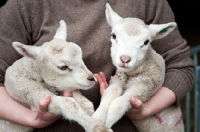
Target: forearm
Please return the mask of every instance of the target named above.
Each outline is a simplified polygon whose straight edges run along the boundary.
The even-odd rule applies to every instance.
[[[165,80],[163,84],[163,86],[168,88],[174,92],[176,97],[176,104],[179,105],[181,101],[181,100],[186,94],[189,91],[193,88],[194,80],[194,70],[193,61],[190,57],[190,50],[187,44],[187,43],[182,37],[177,27],[176,29],[175,27],[174,31],[164,38],[154,41],[151,43],[152,47],[156,50],[156,52],[162,55],[165,60],[166,69]],[[145,22],[151,24],[155,24],[166,23],[175,21],[175,18],[173,13],[167,1],[168,0],[149,0],[151,1],[147,1],[146,0],[147,4],[146,10],[148,11],[146,17]]]
[[[174,93],[174,92],[169,89],[165,87],[162,87],[156,94],[151,97],[148,101],[144,103],[144,107],[145,109],[149,109],[148,112],[149,110],[148,114],[150,114],[147,116],[153,115],[168,107],[176,102],[176,97]]]
[[[194,69],[191,65],[191,67],[185,66],[185,68],[173,69],[171,69],[167,70],[166,76],[165,77],[165,81],[163,85],[163,86],[167,87],[172,90],[175,94],[176,98],[176,104],[179,105],[180,105],[181,100],[187,93],[188,92],[193,88],[194,80]]]
[[[15,122],[19,124],[27,126],[34,127],[34,125],[35,124],[31,123],[36,115],[36,114],[29,109],[25,107],[19,103],[17,102],[9,96],[4,87],[0,87],[0,118],[3,119]],[[26,117],[27,118],[22,118],[22,117]]]
[[[132,97],[130,102],[131,102],[132,107],[127,113],[126,111],[126,116],[127,116],[131,119],[135,120],[139,120],[144,119],[157,113],[161,111],[166,108],[175,103],[176,99],[174,92],[169,89],[165,87],[161,87],[161,89],[147,101],[145,102],[143,102],[136,97]]]

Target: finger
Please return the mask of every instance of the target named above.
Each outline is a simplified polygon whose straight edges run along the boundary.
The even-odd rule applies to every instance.
[[[132,116],[131,112],[129,111],[125,113],[125,116],[130,117]]]
[[[105,74],[102,72],[100,72],[100,76],[102,80],[103,81],[106,88],[108,87],[108,85]]]
[[[69,92],[66,90],[63,91],[63,96],[68,97],[72,97],[72,95],[73,97],[72,92]]]
[[[99,73],[99,74],[102,80],[102,81],[106,82],[106,78],[104,73],[102,72]]]
[[[125,115],[126,116],[131,119],[133,120],[137,120],[142,119],[140,116],[140,114],[134,114],[130,112],[126,112]]]
[[[130,118],[133,118],[139,114],[139,112],[141,112],[142,103],[139,99],[135,97],[131,97],[130,104],[131,102],[132,108],[124,114],[126,115],[126,116]]]
[[[49,94],[47,94],[40,100],[38,108],[39,113],[40,112],[47,112],[48,110],[48,106],[51,100],[51,98]]]
[[[102,81],[103,81],[106,88],[108,87],[108,82],[107,82],[105,74],[102,72],[100,72],[100,74]]]
[[[102,83],[100,82],[104,82],[103,81],[101,77],[99,74],[94,74],[96,78],[99,85]]]
[[[102,96],[104,91],[105,91],[107,87],[106,87],[104,83],[101,83],[100,86],[100,95]]]
[[[142,107],[142,103],[143,105],[142,101],[135,97],[131,97],[131,103],[132,107],[136,108],[137,109],[141,109]]]

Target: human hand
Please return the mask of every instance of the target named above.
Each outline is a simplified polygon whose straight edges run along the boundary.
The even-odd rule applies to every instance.
[[[94,74],[97,79],[97,81],[100,87],[100,95],[102,96],[104,91],[108,88],[109,85],[107,81],[106,82],[106,77],[104,73],[102,72],[98,73],[100,74],[95,73],[97,74]],[[112,77],[112,75],[110,79],[111,81]]]
[[[130,118],[130,119],[139,120],[146,118],[150,116],[154,115],[164,109],[172,105],[176,101],[176,97],[173,91],[166,87],[161,87],[149,100],[143,103],[143,102],[135,97],[132,97],[130,101],[131,101],[132,108],[126,113],[126,116]]]
[[[34,128],[43,128],[50,125],[60,118],[62,117],[60,116],[58,116],[53,114],[49,112],[48,111],[48,105],[50,104],[51,100],[51,96],[48,94],[46,94],[40,101],[36,112],[35,113],[35,117],[33,119],[33,124]],[[63,94],[63,96],[67,97],[71,97],[72,95],[72,93],[70,92],[64,91]]]
[[[149,104],[145,102],[146,103],[144,103],[136,97],[131,97],[130,104],[131,102],[132,107],[129,111],[124,114],[131,119],[136,120],[140,120],[145,118],[149,116],[150,116],[150,112],[147,105]]]

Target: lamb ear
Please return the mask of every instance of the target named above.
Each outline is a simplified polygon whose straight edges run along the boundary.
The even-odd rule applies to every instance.
[[[66,41],[67,37],[67,25],[65,21],[63,20],[62,19],[59,23],[60,25],[56,32],[55,37],[54,35],[54,39],[60,39]]]
[[[152,39],[158,39],[162,38],[166,36],[172,31],[173,31],[177,24],[174,22],[169,22],[171,23],[163,24],[151,24],[150,23],[149,28],[151,32]]]
[[[40,55],[41,51],[41,48],[40,47],[32,46],[25,45],[21,43],[17,42],[13,42],[12,44],[16,51],[21,54],[21,55],[26,56],[28,57],[36,60],[36,58]]]
[[[122,20],[124,19],[117,14],[117,13],[112,10],[111,6],[107,3],[106,4],[106,12],[105,10],[106,14],[106,18],[108,23],[112,28],[113,25],[118,23]]]

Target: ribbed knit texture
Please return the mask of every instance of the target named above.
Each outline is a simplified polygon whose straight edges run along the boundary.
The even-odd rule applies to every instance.
[[[5,70],[8,66],[21,57],[10,44],[14,41],[18,41],[30,45],[41,45],[46,41],[50,41],[53,37],[57,28],[58,28],[60,20],[65,20],[68,27],[68,35],[67,40],[77,43],[83,49],[83,59],[90,70],[95,73],[101,71],[105,72],[107,79],[113,74],[115,69],[111,62],[110,53],[110,35],[111,29],[108,25],[105,18],[105,6],[108,1],[113,8],[121,17],[137,17],[144,20],[148,24],[152,23],[156,24],[160,24],[174,21],[174,16],[166,0],[88,0],[8,0],[7,4],[0,9],[0,78],[1,86],[3,86]],[[193,63],[189,56],[189,48],[186,44],[186,41],[182,39],[177,28],[169,35],[161,40],[157,40],[152,43],[153,48],[164,57],[166,64],[166,79],[163,85],[175,92],[177,99],[177,105],[185,94],[192,88],[194,76],[193,73]],[[66,121],[61,119],[47,128],[35,130],[37,132],[84,132],[83,128],[73,121]],[[114,132],[136,132],[135,128],[127,117],[123,117],[120,121],[113,126]],[[100,99],[98,84],[95,87],[87,91],[83,91],[84,95],[93,102],[96,108],[98,107]]]

